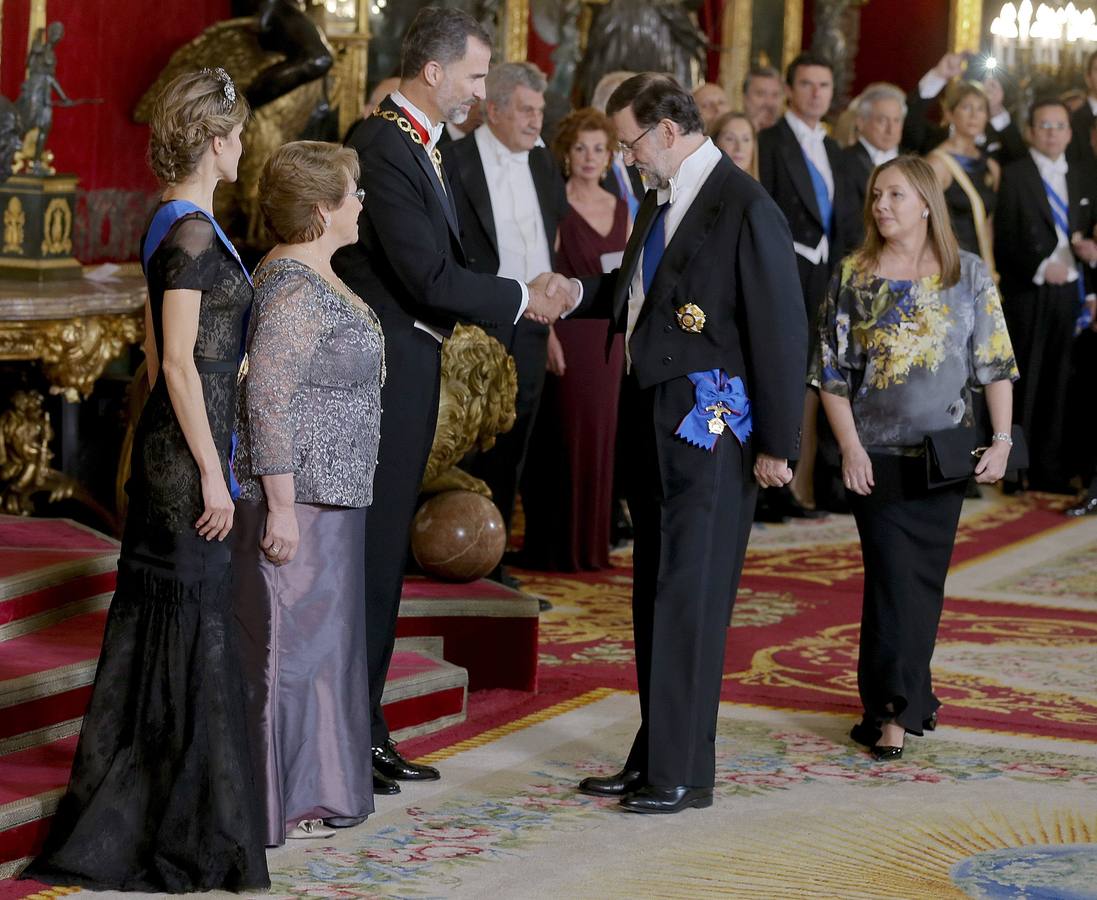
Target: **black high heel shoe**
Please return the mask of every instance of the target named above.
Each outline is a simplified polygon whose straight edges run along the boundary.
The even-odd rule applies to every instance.
[[[934,711],[929,717],[923,721],[923,731],[935,731],[938,724],[938,712]]]
[[[888,761],[900,759],[903,753],[903,747],[887,746],[874,745],[870,749],[871,755],[878,761]]]

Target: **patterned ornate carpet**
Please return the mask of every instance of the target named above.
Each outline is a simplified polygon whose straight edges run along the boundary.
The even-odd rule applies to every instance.
[[[440,764],[443,781],[407,787],[399,798],[380,798],[370,821],[327,842],[300,842],[270,853],[274,897],[509,898],[880,897],[1097,898],[1097,521],[1068,522],[1061,516],[1062,499],[1038,496],[969,502],[965,508],[934,667],[936,689],[944,704],[939,731],[910,741],[903,761],[876,764],[846,736],[857,710],[854,669],[861,582],[855,528],[846,516],[756,530],[728,642],[724,697],[718,733],[717,798],[713,808],[668,818],[633,816],[573,790],[579,776],[616,769],[637,725],[629,620],[630,560],[625,552],[612,571],[563,577],[521,572],[527,590],[551,598],[555,608],[542,616],[539,692],[485,691],[472,695],[467,723],[401,747]]]

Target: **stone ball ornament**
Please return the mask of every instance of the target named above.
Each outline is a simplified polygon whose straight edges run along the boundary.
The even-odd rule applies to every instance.
[[[463,490],[450,490],[432,497],[421,506],[412,522],[411,533],[411,549],[416,562],[427,574],[447,581],[466,582],[475,580],[488,574],[499,564],[505,550],[506,536],[503,519],[498,509],[491,500],[479,494]]]

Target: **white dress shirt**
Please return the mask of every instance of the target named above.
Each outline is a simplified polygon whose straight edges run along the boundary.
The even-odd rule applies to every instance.
[[[444,123],[435,123],[421,110],[413,104],[401,92],[397,91],[390,95],[394,103],[405,110],[427,130],[429,138],[426,148],[429,158],[433,154],[444,127]],[[513,322],[517,323],[524,313],[529,301],[528,289],[524,281],[520,281],[522,297],[519,309]],[[417,328],[429,334],[440,342],[444,339],[444,335],[435,329],[417,319],[412,325]],[[435,167],[445,192],[445,185],[439,165]]]
[[[804,154],[819,171],[822,176],[832,203],[834,198],[835,190],[834,177],[824,143],[826,131],[820,123],[813,128],[790,111],[785,111],[784,118],[792,130]],[[815,249],[796,242],[793,244],[795,252],[816,265],[829,259],[829,241],[825,232]]]
[[[1073,283],[1079,278],[1078,265],[1070,245],[1070,237],[1056,222],[1055,229],[1058,240],[1056,247],[1049,256],[1040,263],[1033,278],[1033,284],[1040,286],[1045,284],[1045,272],[1048,265],[1054,260],[1066,266],[1069,273],[1066,282]],[[1030,149],[1030,154],[1036,165],[1040,175],[1069,206],[1070,202],[1066,178],[1068,165],[1064,154],[1056,160],[1052,160],[1034,149]]]
[[[866,151],[874,168],[897,157],[898,155],[898,148],[893,148],[890,150],[882,150],[878,148],[862,136],[859,138],[859,142]]]
[[[703,185],[724,154],[707,137],[703,144],[682,162],[677,173],[670,178],[669,186],[658,190],[657,199],[659,205],[670,203],[664,218],[665,240],[664,248],[670,243],[677,228],[693,203]],[[643,252],[641,252],[630,286],[629,292],[625,347],[627,368],[631,371],[631,356],[629,350],[629,342],[645,300],[643,281]]]
[[[551,254],[543,217],[530,166],[528,151],[513,152],[506,147],[485,123],[472,133],[479,150],[489,194],[499,257],[498,275],[528,282],[545,272],[551,271]]]

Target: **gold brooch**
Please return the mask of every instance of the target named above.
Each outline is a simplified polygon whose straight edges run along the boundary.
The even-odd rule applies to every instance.
[[[676,310],[676,315],[680,329],[690,333],[701,333],[704,327],[706,320],[706,316],[703,310],[698,306],[692,303],[688,303]]]

